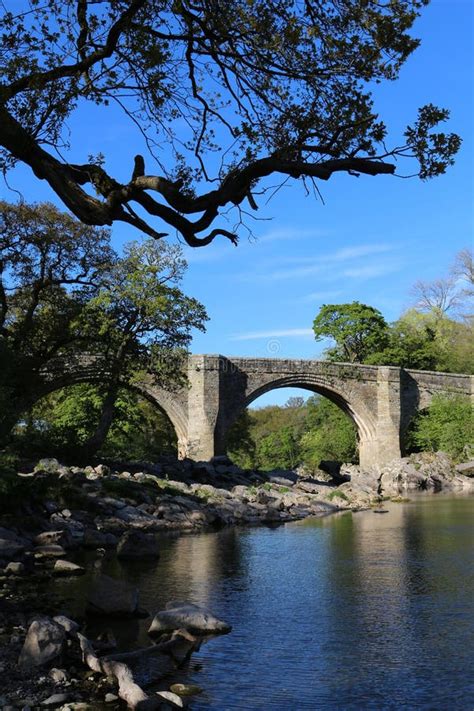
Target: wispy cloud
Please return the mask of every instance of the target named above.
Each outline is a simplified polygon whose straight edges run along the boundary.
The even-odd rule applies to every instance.
[[[279,330],[257,331],[235,334],[230,336],[230,340],[237,341],[250,340],[254,340],[266,338],[302,337],[314,337],[314,333],[312,329],[306,328],[301,328],[297,329],[283,329]]]
[[[395,249],[395,245],[382,243],[383,244],[364,244],[338,249],[333,252],[317,256],[311,255],[292,256],[281,260],[281,266],[258,273],[246,273],[241,275],[242,280],[252,280],[256,278],[267,281],[275,281],[317,276],[326,281],[333,281],[343,276],[353,278],[377,276],[381,273],[388,273],[394,271],[398,266],[390,253]],[[367,264],[367,260],[378,255],[387,255],[386,260],[382,262],[379,256],[377,270],[373,264]],[[361,265],[356,264],[358,260],[363,260]],[[345,270],[344,263],[349,263]]]
[[[282,228],[270,230],[262,235],[255,238],[255,241],[259,243],[264,243],[289,240],[293,241],[298,239],[312,237],[316,238],[321,237],[327,237],[330,233],[326,230],[311,229],[307,228],[282,227]]]

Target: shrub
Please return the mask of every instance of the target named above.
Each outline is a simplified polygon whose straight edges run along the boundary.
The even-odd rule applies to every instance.
[[[469,400],[459,395],[437,395],[433,399],[429,409],[418,414],[411,426],[409,436],[410,444],[419,450],[428,451],[435,451],[442,450],[457,460],[462,459],[473,445],[474,441],[474,425],[473,408]]]

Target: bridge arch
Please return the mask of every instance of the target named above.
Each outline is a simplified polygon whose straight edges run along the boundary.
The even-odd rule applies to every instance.
[[[358,437],[360,450],[364,450],[364,447],[376,437],[376,422],[373,414],[369,409],[363,399],[355,394],[344,390],[342,381],[336,385],[320,375],[313,373],[296,373],[292,374],[276,375],[265,378],[264,382],[248,382],[245,392],[241,398],[233,398],[231,406],[218,418],[216,430],[216,448],[222,452],[225,451],[226,441],[229,430],[240,415],[251,403],[261,396],[273,390],[289,387],[294,388],[300,388],[326,397],[343,411],[354,423]]]
[[[187,440],[187,420],[186,413],[179,400],[174,394],[152,385],[151,383],[138,381],[134,383],[123,382],[119,383],[123,389],[134,392],[144,398],[169,419],[175,431],[178,442],[178,451]],[[103,383],[103,379],[97,376],[92,376],[89,370],[85,372],[63,375],[46,381],[32,394],[24,404],[22,411],[29,409],[42,398],[60,389],[82,384],[95,385]]]

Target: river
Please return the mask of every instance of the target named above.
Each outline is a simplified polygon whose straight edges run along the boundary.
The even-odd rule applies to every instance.
[[[181,599],[204,605],[233,625],[232,633],[212,640],[193,656],[188,672],[172,680],[198,684],[205,691],[193,700],[192,709],[295,711],[301,709],[413,709],[448,710],[474,708],[473,662],[474,658],[474,498],[419,497],[406,504],[389,504],[387,514],[376,514],[372,511],[341,514],[289,524],[276,528],[234,528],[208,533],[163,539],[161,560],[151,563],[120,563],[114,558],[106,562],[104,572],[129,580],[140,588],[142,605],[153,613],[171,600]],[[145,632],[150,620],[114,624],[121,649],[150,644]],[[77,599],[86,580],[60,583]],[[166,690],[170,682],[155,687]]]

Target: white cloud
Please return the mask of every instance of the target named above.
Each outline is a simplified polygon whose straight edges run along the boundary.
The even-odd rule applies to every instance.
[[[263,331],[258,331],[235,334],[230,336],[230,340],[236,341],[249,340],[254,340],[266,338],[302,337],[307,337],[309,336],[314,337],[314,333],[312,329],[308,328],[301,328],[297,329],[287,329]]]
[[[339,249],[331,253],[314,256],[293,256],[281,259],[281,265],[278,269],[269,270],[260,274],[255,273],[242,275],[243,280],[252,280],[256,278],[267,281],[276,281],[288,279],[295,279],[319,275],[325,281],[334,281],[343,276],[350,278],[376,276],[383,273],[389,273],[396,269],[389,253],[395,249],[394,245],[384,243],[380,244],[363,244]],[[377,269],[372,265],[367,265],[367,260],[372,256],[386,254],[389,261],[383,268],[378,261]],[[364,260],[361,267],[351,266],[343,271],[344,262],[351,264],[358,260]],[[289,263],[295,266],[288,268]],[[362,270],[368,272],[363,275]],[[369,273],[370,268],[374,273]]]

